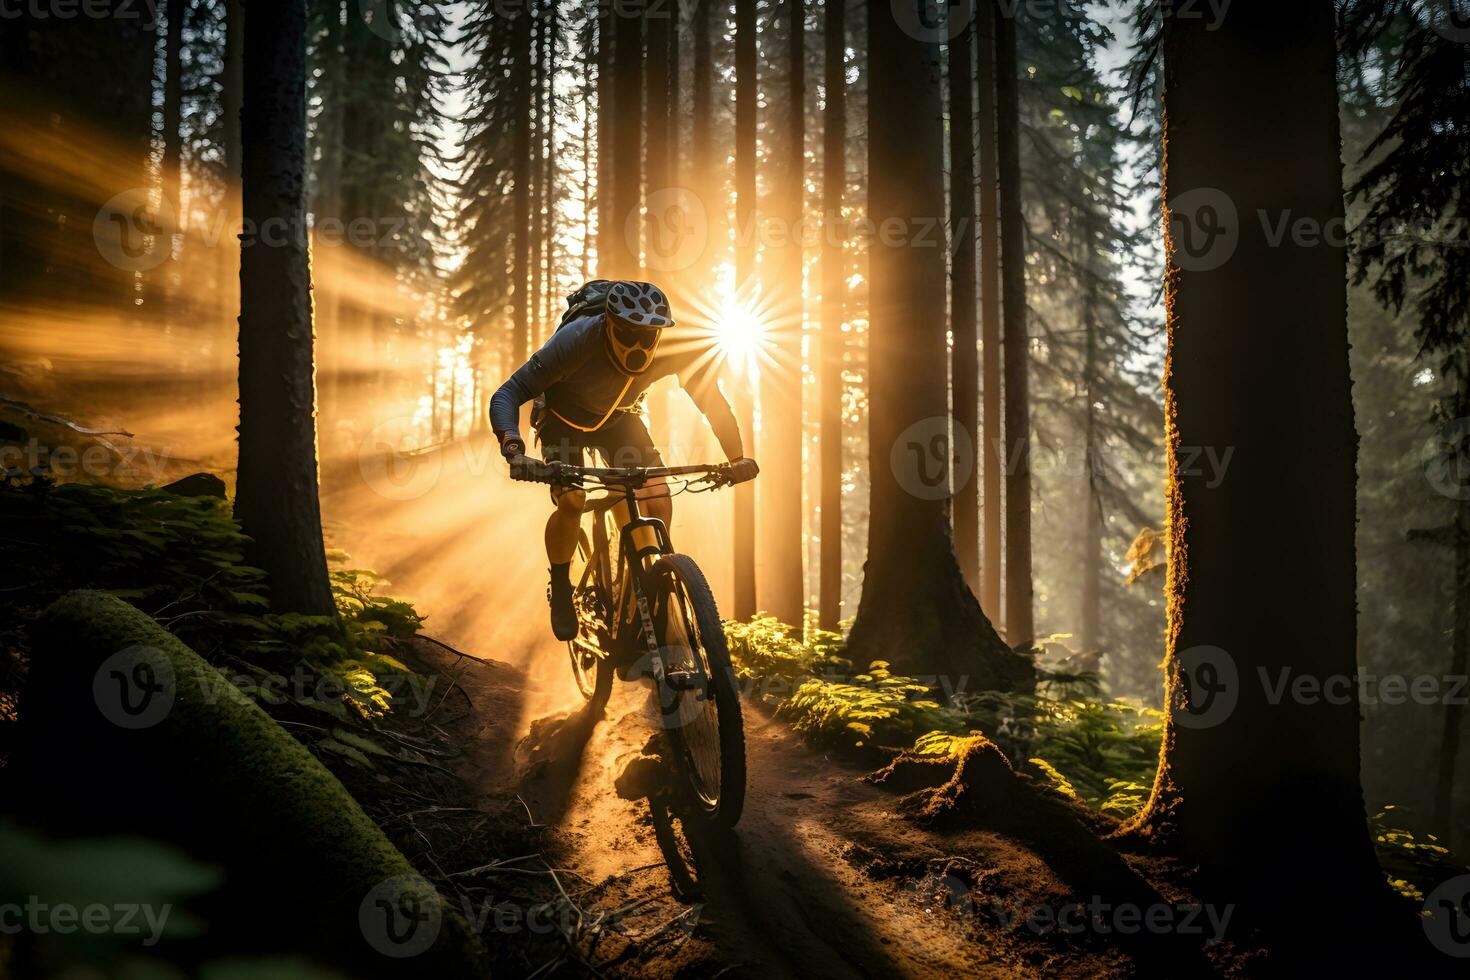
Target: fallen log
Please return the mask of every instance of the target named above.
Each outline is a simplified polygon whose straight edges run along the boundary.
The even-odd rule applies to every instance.
[[[484,951],[465,920],[410,863],[319,760],[203,659],[137,609],[106,593],[81,590],[62,597],[44,612],[37,623],[17,764],[23,785],[32,792],[31,805],[54,829],[78,818],[93,823],[104,813],[113,832],[143,834],[180,843],[227,872],[222,898],[231,919],[211,927],[264,941],[294,943],[320,961],[362,976],[484,976]]]

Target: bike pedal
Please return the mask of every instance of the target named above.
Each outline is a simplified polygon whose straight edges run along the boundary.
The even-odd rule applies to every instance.
[[[701,682],[700,675],[694,672],[674,670],[665,673],[665,682],[669,688],[679,691],[702,690],[704,686]]]

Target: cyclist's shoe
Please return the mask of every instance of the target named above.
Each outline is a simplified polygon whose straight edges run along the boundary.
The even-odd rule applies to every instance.
[[[554,635],[559,641],[572,641],[578,636],[579,626],[572,596],[572,586],[565,572],[559,575],[554,569],[550,576],[550,585],[548,591],[551,615],[551,622]]]

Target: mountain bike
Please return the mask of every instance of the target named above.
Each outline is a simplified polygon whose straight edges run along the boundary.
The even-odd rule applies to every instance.
[[[581,693],[600,710],[609,698],[614,672],[629,680],[644,675],[652,680],[677,782],[688,791],[695,812],[707,823],[727,828],[736,824],[743,806],[746,772],[741,706],[721,620],[705,576],[691,557],[674,551],[664,522],[641,514],[637,491],[658,478],[670,479],[670,493],[703,492],[730,485],[727,465],[603,468],[549,462],[538,468],[535,479],[561,487],[604,492],[588,502],[571,576],[581,633],[568,646],[574,677]]]

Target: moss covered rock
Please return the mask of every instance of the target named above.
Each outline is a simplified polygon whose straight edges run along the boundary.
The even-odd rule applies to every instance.
[[[483,951],[462,916],[411,865],[340,783],[307,749],[193,651],[137,609],[106,593],[79,590],[52,604],[37,625],[19,765],[43,812],[107,817],[120,832],[142,832],[180,842],[226,870],[224,902],[233,916],[258,917],[263,941],[295,944],[358,975],[483,976]]]

